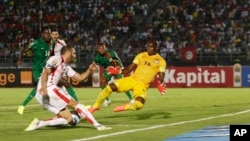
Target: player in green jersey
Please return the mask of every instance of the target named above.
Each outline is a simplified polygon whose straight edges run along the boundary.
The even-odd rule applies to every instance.
[[[35,85],[35,87],[37,83],[42,72],[47,60],[51,53],[51,33],[50,28],[46,26],[47,27],[43,27],[41,31],[41,37],[35,40],[28,50],[32,50],[33,53],[33,57],[32,72]],[[35,95],[36,93],[36,88],[34,88],[23,102],[18,108],[18,113],[22,115],[25,107],[31,100]],[[24,54],[24,52],[22,51],[17,62],[17,66],[18,65],[22,64],[23,61],[22,58]]]
[[[94,62],[98,65],[102,66],[104,68],[104,72],[102,77],[101,80],[101,88],[104,89],[108,83],[112,78],[114,75],[115,79],[119,79],[123,77],[122,73],[115,75],[108,74],[106,68],[110,66],[121,66],[119,67],[123,68],[123,65],[120,59],[117,54],[114,50],[107,49],[103,43],[98,43],[97,46],[97,53],[94,58]],[[107,97],[103,104],[103,106],[109,106],[107,105],[111,104],[111,100],[108,98]],[[125,92],[128,97],[131,103],[132,101],[133,103],[131,93],[128,91],[126,92]]]

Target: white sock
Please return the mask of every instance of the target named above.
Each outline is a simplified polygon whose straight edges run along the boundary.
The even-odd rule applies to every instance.
[[[101,124],[99,123],[98,123],[91,113],[82,105],[81,104],[77,104],[77,107],[76,105],[75,109],[80,116],[87,121],[92,124],[96,127],[97,126]]]
[[[54,117],[56,118],[51,118],[53,119],[39,121],[38,128],[48,126],[63,125],[67,125],[68,123],[69,122],[65,119],[60,117]]]

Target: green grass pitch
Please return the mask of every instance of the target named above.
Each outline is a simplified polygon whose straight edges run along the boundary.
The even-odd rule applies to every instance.
[[[218,126],[234,124],[245,124],[250,123],[250,93],[249,88],[169,88],[165,96],[161,96],[157,90],[158,89],[150,88],[148,92],[148,99],[143,109],[136,111],[128,111],[117,113],[113,112],[113,108],[128,101],[128,99],[124,93],[114,93],[111,95],[112,105],[105,107],[93,114],[99,122],[105,125],[111,126],[114,129],[105,131],[98,131],[89,124],[82,120],[76,127],[68,126],[46,127],[30,132],[23,131],[35,116],[41,119],[53,118],[53,114],[44,109],[33,99],[26,108],[23,115],[19,115],[17,112],[17,106],[20,105],[31,89],[29,88],[0,88],[0,140],[7,141],[72,141],[70,140],[79,141],[91,140],[106,141],[129,141],[162,141],[168,138],[209,126]],[[82,104],[89,105],[93,104],[97,95],[102,90],[99,88],[74,88]]]

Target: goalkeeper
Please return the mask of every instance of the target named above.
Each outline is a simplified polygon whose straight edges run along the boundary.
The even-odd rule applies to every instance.
[[[149,87],[151,81],[155,78],[157,74],[159,74],[158,89],[161,95],[164,95],[166,90],[166,84],[164,84],[164,77],[166,69],[166,63],[164,59],[157,53],[158,45],[157,47],[157,42],[154,40],[150,40],[147,44],[147,52],[143,52],[137,55],[133,61],[132,64],[122,70],[118,67],[113,67],[111,66],[107,68],[108,73],[113,74],[117,74],[121,72],[124,73],[129,73],[133,71],[135,72],[130,76],[119,79],[111,83],[104,88],[99,94],[94,105],[88,110],[92,113],[100,109],[100,105],[104,100],[106,98],[110,96],[112,92],[119,92],[117,93],[124,92],[130,90],[134,91],[133,92],[133,96],[134,102],[132,103],[127,103],[123,105],[116,107],[115,106],[114,112],[119,112],[129,110],[137,110],[141,109],[144,105],[147,98],[147,90]]]
[[[113,75],[116,79],[118,79],[122,78],[123,75],[121,73],[115,74],[108,74],[106,68],[110,66],[114,66],[112,67],[118,66],[123,67],[122,62],[121,63],[120,59],[117,54],[114,50],[108,50],[103,43],[98,43],[97,46],[97,53],[94,58],[94,62],[97,64],[105,68],[103,75],[101,79],[101,88],[104,89],[108,83],[112,79]],[[107,106],[112,103],[111,102],[110,98],[107,97],[104,102],[103,105],[103,106]],[[132,101],[133,103],[131,93],[128,91],[125,92],[128,97],[131,103]]]

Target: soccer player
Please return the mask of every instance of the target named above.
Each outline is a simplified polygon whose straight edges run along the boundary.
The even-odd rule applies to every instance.
[[[61,51],[62,47],[67,45],[65,41],[61,39],[60,38],[59,40],[60,36],[59,32],[57,28],[52,28],[51,31],[51,36],[53,41],[55,45],[54,47],[53,45],[53,55],[61,56],[59,55],[61,55]],[[63,79],[61,79],[59,85],[60,85],[64,86],[70,95],[77,101],[78,101],[78,98],[75,92],[68,81]]]
[[[138,54],[130,65],[122,70],[118,67],[108,67],[107,70],[109,73],[114,74],[120,73],[121,70],[123,74],[124,73],[129,73],[134,70],[134,73],[130,76],[119,79],[108,85],[100,92],[94,104],[89,110],[92,113],[100,109],[100,105],[106,97],[110,96],[113,92],[118,92],[118,93],[127,91],[129,90],[133,91],[133,96],[134,102],[132,103],[127,103],[123,105],[114,108],[114,112],[119,112],[129,110],[137,110],[142,109],[144,105],[147,98],[147,90],[150,84],[157,74],[159,75],[158,88],[159,92],[160,90],[161,95],[164,95],[166,90],[166,86],[164,82],[164,78],[166,67],[166,63],[164,59],[157,53],[158,45],[157,47],[157,42],[154,40],[149,40],[147,44],[147,52],[143,52]]]
[[[34,83],[37,84],[38,81],[44,67],[46,63],[46,61],[50,55],[51,36],[51,32],[49,27],[46,26],[42,28],[41,33],[41,37],[35,40],[31,47],[30,45],[29,51],[30,50],[32,50],[33,54],[32,75],[33,74]],[[18,108],[18,113],[22,115],[25,108],[25,107],[32,99],[35,96],[36,92],[36,88],[34,88],[29,94],[23,102]],[[17,62],[17,65],[19,65],[23,63],[22,56],[23,58],[24,52],[21,52],[19,58]]]
[[[64,46],[61,50],[61,56],[53,56],[49,58],[47,62],[37,86],[36,96],[35,97],[40,104],[45,108],[56,115],[56,117],[50,119],[44,120],[38,120],[36,117],[24,131],[32,131],[42,127],[48,126],[65,125],[75,122],[72,118],[72,116],[67,106],[74,108],[78,115],[83,119],[84,119],[94,126],[98,130],[106,130],[111,129],[111,127],[107,127],[103,125],[96,121],[92,114],[81,104],[76,101],[69,95],[67,91],[66,91],[57,85],[62,77],[71,77],[79,81],[83,81],[88,78],[88,77],[96,68],[95,64],[90,64],[88,69],[84,72],[80,74],[76,72],[70,67],[68,67],[68,64],[73,62],[76,57],[74,49],[68,46]]]
[[[119,79],[123,77],[124,76],[120,73],[116,74],[108,74],[106,68],[110,66],[121,66],[119,67],[123,68],[123,65],[119,58],[117,54],[114,50],[107,49],[103,43],[98,43],[97,46],[97,53],[94,58],[94,62],[99,65],[103,67],[104,69],[103,75],[101,79],[101,88],[104,89],[108,83],[112,78],[113,76],[117,79]],[[107,97],[104,102],[103,105],[103,106],[107,106],[112,103],[111,102],[110,98]],[[125,92],[131,102],[133,102],[131,94],[129,91],[127,91]]]

